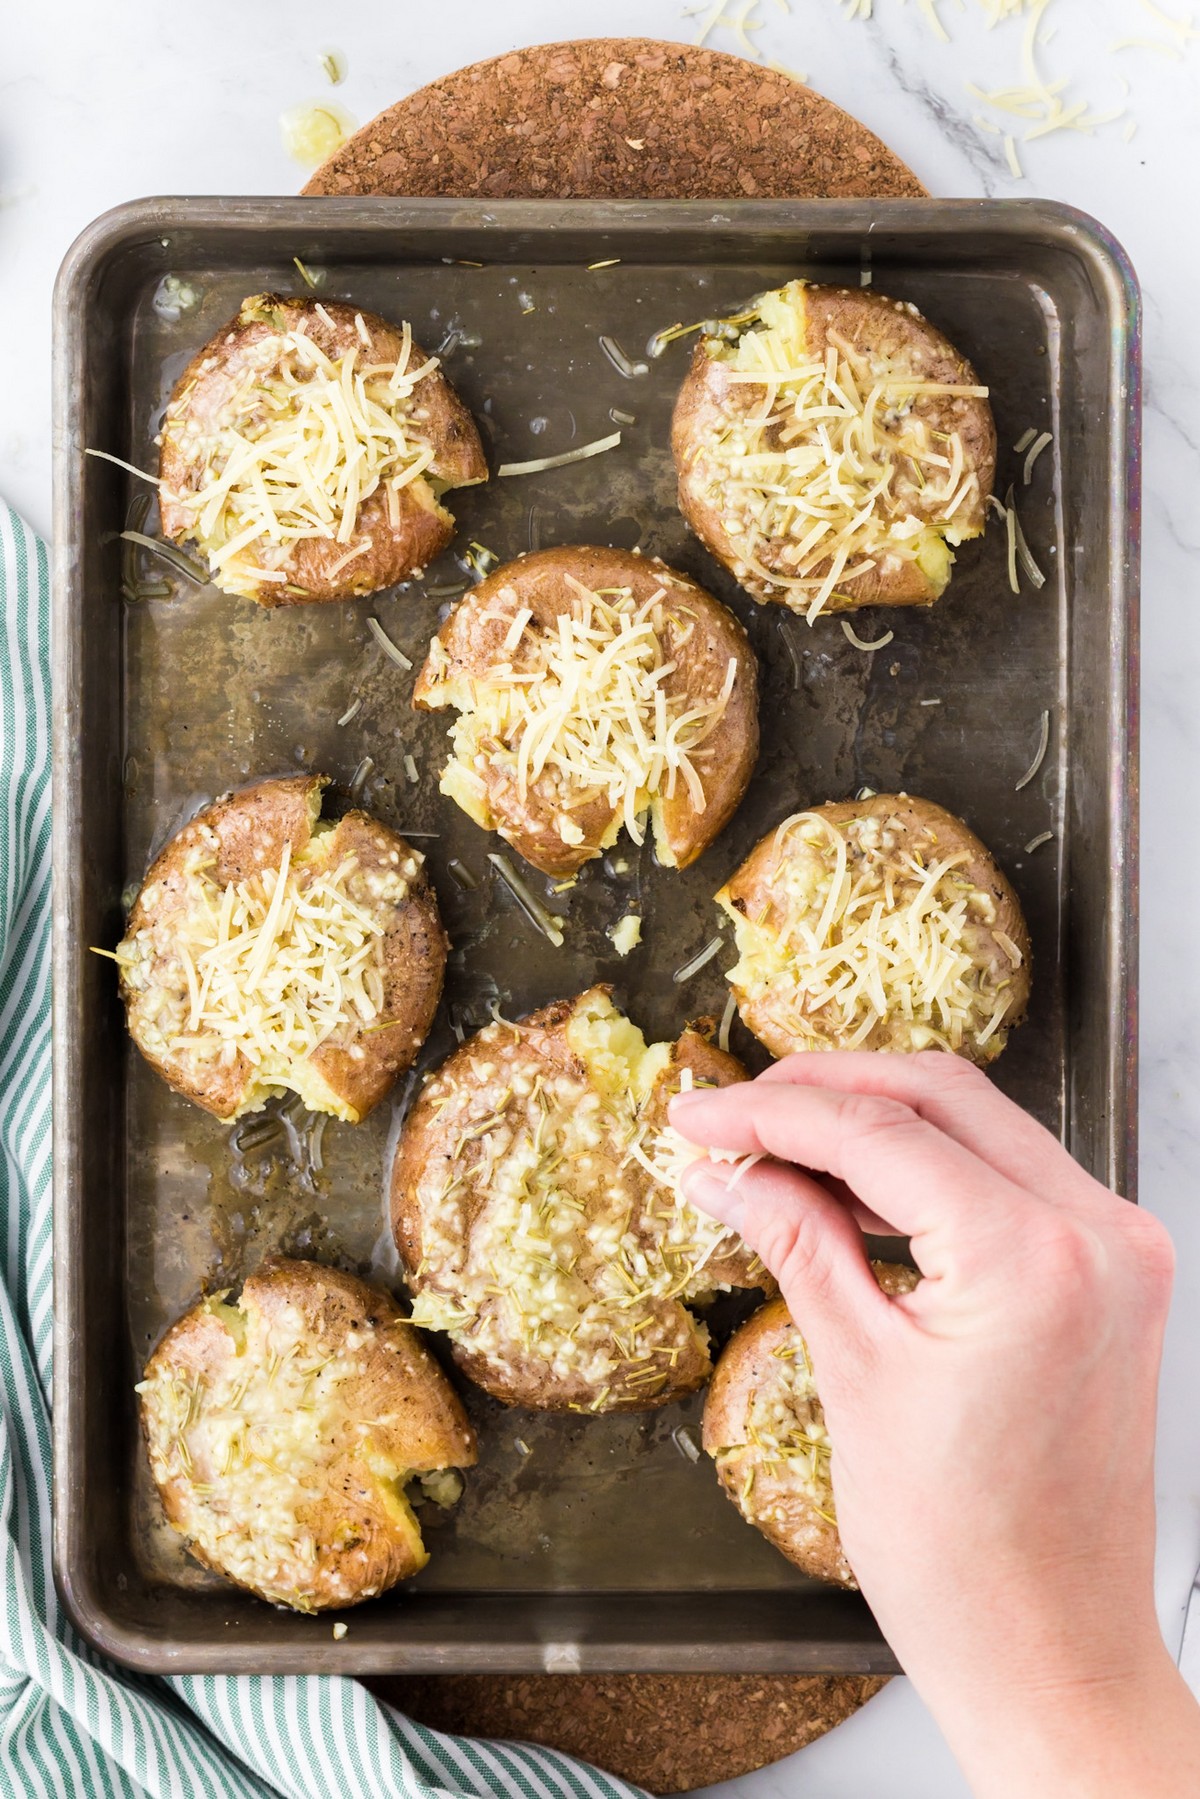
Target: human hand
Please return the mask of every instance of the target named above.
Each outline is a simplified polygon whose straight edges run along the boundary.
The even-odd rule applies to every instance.
[[[1200,1715],[1170,1663],[1153,1612],[1153,1448],[1157,1378],[1174,1258],[1163,1226],[1091,1180],[1056,1141],[963,1059],[931,1051],[920,1055],[796,1054],[747,1085],[682,1094],[671,1105],[671,1123],[698,1145],[773,1157],[746,1170],[732,1189],[730,1166],[698,1161],[684,1176],[689,1199],[736,1228],[772,1271],[807,1342],[833,1446],[832,1479],[845,1552],[889,1642],[933,1709],[979,1795],[1171,1795],[1200,1792]],[[924,1278],[912,1293],[889,1300],[877,1288],[865,1254],[862,1227],[907,1235]]]

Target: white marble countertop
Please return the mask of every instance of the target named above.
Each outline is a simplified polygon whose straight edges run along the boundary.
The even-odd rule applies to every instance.
[[[1037,53],[1050,77],[1069,76],[1065,102],[1086,97],[1099,113],[1126,106],[1126,115],[1087,136],[1066,129],[1026,144],[1016,120],[1022,180],[1010,173],[1003,137],[976,124],[975,114],[1012,125],[965,90],[1020,86],[1022,18],[987,29],[986,18],[1017,0],[938,0],[952,41],[934,38],[927,1],[875,0],[873,18],[858,18],[865,0],[727,0],[727,16],[747,15],[750,43],[867,121],[938,195],[1043,195],[1093,212],[1126,244],[1146,291],[1146,396],[1143,666],[1142,1201],[1172,1226],[1180,1266],[1164,1383],[1159,1460],[1161,1620],[1173,1644],[1200,1549],[1200,1207],[1195,1202],[1195,1158],[1200,1157],[1200,997],[1192,906],[1200,885],[1200,842],[1186,808],[1187,779],[1200,747],[1200,640],[1191,611],[1200,581],[1200,383],[1194,321],[1200,262],[1195,226],[1180,228],[1200,163],[1200,44],[1174,36],[1146,0],[1050,0]],[[294,192],[304,175],[281,150],[279,113],[309,98],[331,97],[318,57],[331,43],[347,57],[349,75],[335,96],[360,121],[448,68],[519,45],[571,36],[637,34],[693,41],[713,6],[688,19],[673,0],[441,0],[435,14],[353,1],[291,0],[285,11],[244,0],[205,0],[199,9],[168,8],[151,0],[62,0],[8,9],[0,58],[0,341],[7,349],[0,413],[0,492],[43,532],[50,526],[50,292],[58,262],[81,226],[109,206],[145,193]],[[750,1799],[960,1799],[966,1791],[929,1717],[905,1681],[896,1681],[858,1717],[796,1758],[737,1784]],[[708,38],[716,49],[746,50],[727,24]],[[1188,0],[1162,0],[1162,10],[1182,18]],[[1150,40],[1113,50],[1119,38]]]

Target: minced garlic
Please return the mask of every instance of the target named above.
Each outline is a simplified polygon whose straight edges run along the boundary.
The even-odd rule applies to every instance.
[[[830,1469],[832,1447],[804,1340],[793,1327],[768,1360],[767,1372],[752,1395],[745,1424],[745,1441],[757,1451],[763,1471],[802,1493],[818,1513],[832,1523],[836,1518]],[[769,1486],[759,1491],[760,1508],[756,1513],[753,1489],[744,1508],[751,1517],[772,1518]]]

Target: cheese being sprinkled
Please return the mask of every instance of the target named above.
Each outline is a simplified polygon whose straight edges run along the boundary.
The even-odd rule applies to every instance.
[[[436,1141],[413,1180],[420,1221],[420,1264],[410,1272],[416,1294],[413,1323],[447,1330],[458,1345],[485,1362],[494,1375],[537,1380],[541,1400],[550,1392],[588,1409],[649,1403],[674,1383],[676,1365],[694,1366],[705,1336],[683,1305],[718,1287],[762,1281],[764,1271],[733,1234],[683,1201],[677,1171],[699,1153],[666,1124],[655,1097],[683,1086],[685,1070],[673,1069],[667,1044],[647,1047],[639,1031],[598,991],[579,1001],[564,1030],[570,1058],[544,1053],[520,1026],[490,1026],[431,1082],[420,1103],[436,1117]]]
[[[935,1047],[988,1059],[1004,1047],[1003,1021],[1014,1005],[1013,981],[1021,953],[996,927],[997,903],[966,874],[967,852],[941,853],[933,832],[909,832],[897,820],[875,812],[838,825],[822,813],[800,813],[785,821],[775,834],[768,890],[756,912],[750,915],[723,890],[717,899],[734,920],[740,959],[728,977],[740,1003],[752,1002],[761,1025],[799,1049],[883,1048],[912,1051]]]
[[[327,355],[303,326],[274,330],[239,349],[243,375],[214,416],[190,408],[187,388],[169,406],[161,439],[188,460],[189,485],[170,494],[223,590],[255,597],[263,582],[289,583],[285,564],[299,541],[326,540],[347,546],[339,567],[350,567],[371,545],[357,537],[365,504],[381,492],[390,524],[399,524],[398,495],[411,484],[423,480],[432,507],[438,490],[433,448],[420,429],[416,391],[438,366],[436,357],[414,363],[411,329],[406,323],[396,359],[374,354],[370,332],[359,314],[358,341],[338,356]]]
[[[950,544],[978,534],[979,476],[969,465],[961,431],[934,429],[926,402],[986,399],[984,387],[921,379],[912,356],[884,356],[867,343],[852,344],[830,329],[823,354],[809,351],[805,283],[797,281],[757,300],[758,328],[747,328],[733,343],[713,335],[704,340],[709,357],[720,367],[724,395],[718,415],[683,471],[684,485],[721,526],[732,549],[732,570],[754,592],[784,601],[812,621],[826,606],[842,601],[841,587],[873,572],[915,562],[938,592],[949,576]]]
[[[452,705],[462,712],[451,732],[454,755],[442,777],[442,787],[490,828],[495,828],[488,791],[498,778],[513,790],[521,807],[532,801],[550,812],[563,845],[582,845],[586,835],[571,813],[601,795],[616,815],[612,836],[623,822],[636,844],[644,842],[644,815],[657,799],[671,799],[682,784],[696,813],[705,811],[707,796],[701,773],[704,745],[725,715],[739,671],[735,657],[728,660],[715,691],[700,699],[671,687],[680,651],[697,627],[686,600],[665,584],[640,604],[627,587],[597,593],[565,574],[573,604],[541,627],[524,606],[496,616],[507,628],[495,662],[483,676],[452,672],[441,640],[432,640],[429,665],[436,677],[430,703]]]

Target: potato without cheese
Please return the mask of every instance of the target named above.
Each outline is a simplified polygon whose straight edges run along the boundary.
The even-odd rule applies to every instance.
[[[196,1559],[272,1603],[307,1611],[358,1603],[417,1573],[428,1559],[405,1486],[421,1482],[439,1502],[461,1487],[452,1471],[475,1464],[476,1443],[462,1406],[437,1364],[389,1296],[344,1273],[307,1262],[272,1259],[247,1278],[235,1299],[226,1291],[202,1301],[169,1329],[150,1360],[137,1390],[151,1467],[168,1521],[183,1535]]]
[[[805,1341],[782,1298],[767,1303],[733,1335],[720,1358],[705,1403],[702,1446],[714,1460],[721,1483],[741,1513],[791,1561],[815,1577],[852,1588],[857,1584],[844,1554],[838,1532],[830,1470],[831,1444]],[[914,1270],[899,1264],[872,1263],[872,1269],[883,1292],[891,1296],[910,1292],[920,1279]]]

